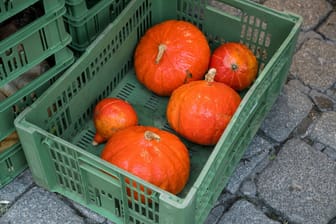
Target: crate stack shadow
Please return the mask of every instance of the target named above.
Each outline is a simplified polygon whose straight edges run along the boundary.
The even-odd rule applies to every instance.
[[[267,113],[273,104],[286,80],[302,20],[299,16],[287,13],[281,13],[249,1],[237,0],[220,0],[219,3],[234,9],[233,13],[204,1],[164,0],[101,1],[96,5],[90,5],[92,1],[69,1],[65,2],[68,9],[65,19],[66,28],[73,38],[71,48],[80,54],[73,65],[30,107],[16,117],[14,122],[21,140],[24,151],[35,182],[40,186],[52,192],[57,192],[81,204],[119,224],[124,223],[203,223]],[[254,52],[258,59],[260,66],[257,81],[246,91],[241,93],[243,101],[216,146],[204,147],[184,140],[191,153],[191,176],[183,192],[176,196],[162,190],[100,159],[99,155],[103,146],[95,147],[91,145],[95,131],[92,120],[93,109],[98,101],[108,96],[118,97],[126,100],[134,106],[139,116],[139,124],[152,126],[171,131],[164,115],[168,99],[156,95],[149,91],[136,80],[133,67],[133,54],[136,44],[148,28],[167,19],[180,19],[189,21],[198,26],[208,38],[212,50],[224,42],[229,41],[243,42]],[[102,25],[98,21],[100,17],[92,15],[100,10],[106,16]],[[142,197],[134,198],[135,194]]]
[[[13,1],[0,1],[0,188],[6,185],[27,168],[27,163],[21,143],[17,135],[14,124],[14,120],[26,107],[30,105],[51,86],[74,61],[74,56],[72,51],[68,47],[71,41],[71,37],[65,28],[63,17],[66,12],[65,2],[60,0],[31,0],[27,1],[13,0]]]

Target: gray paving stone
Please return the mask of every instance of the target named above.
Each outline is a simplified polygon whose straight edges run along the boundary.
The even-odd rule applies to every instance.
[[[233,194],[237,193],[241,184],[253,171],[256,166],[267,156],[268,156],[270,149],[273,147],[272,144],[260,136],[256,135],[246,150],[242,158],[234,172],[230,178],[226,188],[227,191]]]
[[[266,157],[260,162],[258,164],[254,169],[252,173],[250,175],[251,178],[255,178],[255,176],[259,175],[266,167],[267,169],[268,164],[273,160],[273,154],[271,151],[271,154],[270,154]]]
[[[250,144],[246,150],[242,158],[243,159],[249,159],[254,156],[261,154],[263,152],[268,151],[273,147],[271,143],[262,137],[258,135],[256,135],[252,140]]]
[[[69,199],[68,200],[72,205],[81,215],[81,216],[86,217],[86,222],[93,223],[103,223],[106,219],[106,218],[87,208]]]
[[[257,181],[257,191],[261,200],[281,214],[291,223],[306,224],[327,224],[332,218],[336,216],[336,163],[329,158],[323,153],[316,150],[301,140],[297,139],[292,139],[287,142],[279,152],[276,158],[260,175]]]
[[[336,149],[336,111],[331,111],[327,112],[324,112],[320,118],[314,121],[312,125],[309,127],[308,132],[308,136],[312,139],[324,144],[325,145],[330,147]]]
[[[229,211],[225,213],[218,223],[219,224],[272,224],[280,224],[279,222],[272,220],[260,211],[256,209],[256,207],[251,203],[245,200],[239,200],[231,207]]]
[[[297,53],[293,57],[292,65],[290,70],[291,74],[298,78],[306,85],[312,88],[323,92],[328,89],[331,88],[336,81],[336,77],[335,73],[336,69],[336,63],[331,59],[336,57],[336,44],[332,44],[318,39],[310,39],[305,42]]]
[[[229,179],[228,183],[225,189],[229,192],[233,194],[237,193],[237,192],[243,181],[253,173],[254,168],[256,168],[258,164],[266,158],[269,154],[267,150],[253,157],[248,160],[244,160],[240,162],[232,175]]]
[[[312,146],[314,148],[318,150],[318,151],[322,151],[327,147],[323,144],[318,142],[314,142]]]
[[[307,95],[309,94],[310,90],[310,88],[304,85],[301,81],[297,79],[294,79],[287,82],[289,83],[285,84],[289,87],[287,88],[292,88],[298,90],[303,93]]]
[[[0,189],[0,200],[4,200],[8,201],[12,203],[13,202],[26,191],[33,186],[33,180],[31,174],[31,172],[27,169],[18,176],[11,182]]]
[[[334,6],[334,10],[336,6],[336,0],[328,0],[328,2],[329,2]]]
[[[324,23],[318,28],[318,32],[322,33],[325,37],[333,41],[336,41],[336,12],[332,12]]]
[[[214,207],[213,208],[209,214],[205,222],[205,224],[210,224],[217,223],[219,219],[220,219],[223,214],[225,210],[224,206],[222,205],[218,205]]]
[[[332,9],[332,6],[327,1],[323,0],[280,0],[282,1],[276,0],[267,0],[264,4],[269,7],[282,11],[289,11],[301,15],[303,18],[302,30],[306,31],[315,28],[326,16]]]
[[[301,31],[299,34],[298,40],[297,43],[297,50],[301,47],[304,42],[310,39],[318,39],[323,40],[323,37],[319,34],[316,32],[312,30],[308,31]]]
[[[336,84],[335,82],[334,86],[326,91],[326,95],[327,95],[333,99],[335,102],[336,100]]]
[[[310,99],[304,94],[296,89],[292,88],[286,84],[283,89],[269,113],[264,120],[261,125],[261,130],[265,132],[268,136],[275,140],[282,143],[301,122],[309,113],[313,105]]]
[[[309,94],[312,99],[314,103],[318,108],[321,111],[329,111],[334,109],[335,105],[336,104],[332,98],[325,94],[319,92],[315,90],[312,90]]]
[[[326,147],[323,151],[324,154],[325,152],[326,156],[327,154],[329,158],[335,161],[336,161],[336,149],[334,149],[330,147]]]
[[[224,211],[228,210],[232,203],[236,201],[236,196],[227,192],[223,192],[219,197],[209,214],[205,222],[205,224],[213,224],[218,222],[222,216],[224,212]]]
[[[17,201],[10,208],[0,219],[0,224],[25,224],[29,223],[40,224],[84,224],[84,220],[76,214],[75,210],[72,209],[53,193],[47,191],[41,188],[37,187],[33,187]]]
[[[248,197],[252,197],[252,198],[256,197],[257,189],[255,182],[251,180],[246,180],[246,182],[245,180],[241,186],[240,191],[243,195],[244,195]]]

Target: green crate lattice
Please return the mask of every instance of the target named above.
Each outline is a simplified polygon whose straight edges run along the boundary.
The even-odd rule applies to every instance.
[[[66,0],[66,4],[67,12],[64,17],[66,27],[67,31],[71,34],[72,38],[72,43],[70,45],[77,55],[82,54],[89,45],[108,25],[110,23],[120,14],[130,0],[104,0],[100,1],[84,0]]]
[[[14,120],[25,108],[33,103],[61,74],[74,60],[73,54],[67,47],[71,40],[71,36],[66,33],[62,17],[65,12],[64,4],[64,0],[40,1],[24,1],[14,0],[0,2],[1,12],[0,18],[9,19],[18,12],[30,7],[38,2],[44,10],[44,14],[40,17],[23,27],[14,34],[0,41],[0,87],[17,78],[42,61],[47,59],[52,61],[49,69],[31,82],[6,99],[0,102],[0,142],[4,139],[14,131],[15,131]],[[4,186],[10,182],[28,166],[20,143],[19,142],[0,153],[0,188]]]

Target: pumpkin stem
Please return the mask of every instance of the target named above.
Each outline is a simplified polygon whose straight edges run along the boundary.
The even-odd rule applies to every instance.
[[[205,80],[207,81],[209,85],[213,82],[214,82],[214,78],[216,74],[216,70],[215,68],[211,68],[207,71],[209,72],[205,75]]]
[[[157,134],[151,131],[145,131],[144,136],[146,140],[153,140],[160,141],[160,136]]]
[[[160,44],[158,47],[158,52],[155,62],[157,64],[159,63],[166,49],[167,48],[165,44]]]
[[[234,71],[238,70],[238,65],[236,64],[232,64],[231,67],[232,70]]]
[[[97,133],[94,135],[94,137],[92,143],[93,146],[97,146],[98,145],[106,140],[104,137]]]

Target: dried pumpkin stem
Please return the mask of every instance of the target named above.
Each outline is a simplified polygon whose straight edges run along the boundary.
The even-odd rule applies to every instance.
[[[160,44],[158,47],[158,53],[156,58],[155,63],[158,64],[163,56],[164,52],[165,52],[167,47],[166,46],[165,44]]]
[[[145,131],[144,136],[146,140],[153,140],[160,141],[160,136],[157,134],[151,131]]]
[[[214,68],[210,68],[208,72],[205,76],[205,80],[207,81],[209,85],[213,82],[214,82],[214,78],[216,74],[216,69]]]

